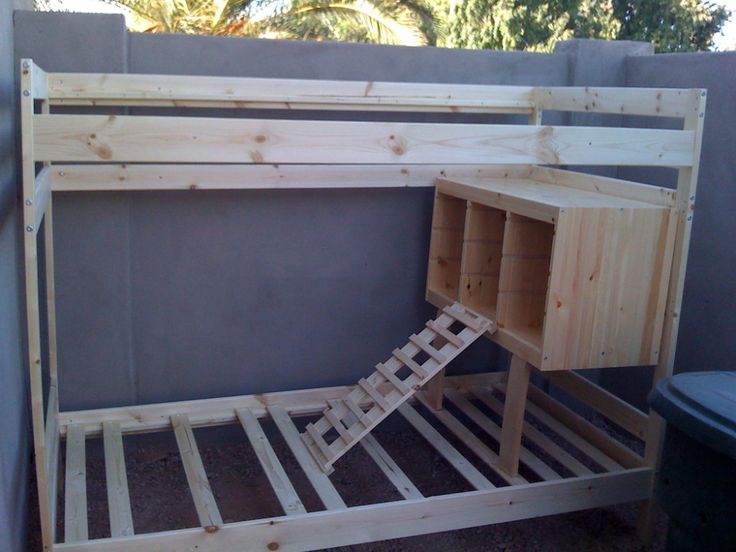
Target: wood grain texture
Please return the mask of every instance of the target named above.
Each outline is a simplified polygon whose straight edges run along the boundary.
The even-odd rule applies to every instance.
[[[693,159],[693,132],[687,131],[629,128],[567,127],[516,125],[498,125],[278,120],[100,115],[35,115],[33,135],[36,159],[41,161],[235,163],[357,163],[401,164],[410,163],[469,164],[478,163],[549,164],[691,166]]]

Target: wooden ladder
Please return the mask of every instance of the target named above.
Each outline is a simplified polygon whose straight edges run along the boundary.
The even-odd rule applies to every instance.
[[[314,423],[309,423],[301,435],[302,440],[318,464],[328,474],[332,472],[334,463],[438,373],[467,347],[485,333],[492,333],[497,329],[494,322],[478,314],[458,302],[444,308],[436,319],[428,321],[425,328],[417,335],[412,333],[407,344],[394,350],[387,362],[376,364],[376,371],[366,378],[361,378],[356,386],[344,399],[335,401],[323,411],[323,416]],[[365,413],[360,405],[370,404],[370,409]]]

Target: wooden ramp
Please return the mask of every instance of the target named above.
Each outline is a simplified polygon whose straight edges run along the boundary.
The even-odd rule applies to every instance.
[[[334,463],[400,406],[466,348],[486,332],[493,333],[496,328],[495,323],[459,303],[444,308],[436,319],[428,321],[425,328],[417,335],[413,333],[409,338],[409,342],[400,349],[394,349],[390,358],[386,362],[376,365],[376,370],[369,377],[360,379],[357,386],[342,400],[335,401],[323,411],[323,416],[314,423],[307,424],[301,438],[319,466],[327,473],[332,472]],[[370,410],[364,412],[359,405],[366,402],[374,403]]]

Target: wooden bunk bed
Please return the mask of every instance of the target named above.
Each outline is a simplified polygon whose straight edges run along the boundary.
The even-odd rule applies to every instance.
[[[659,417],[641,412],[573,371],[580,368],[655,365],[655,381],[672,372],[695,194],[706,94],[703,90],[570,88],[131,75],[46,73],[27,58],[20,63],[28,355],[36,471],[44,549],[70,552],[308,550],[470,527],[642,500],[641,531],[644,536],[650,523],[653,476],[663,430]],[[435,186],[436,190],[426,298],[439,309],[438,316],[357,385],[83,411],[59,411],[54,286],[52,196],[57,191]],[[200,527],[155,533],[137,534],[131,513],[123,445],[125,434],[174,431]],[[284,516],[224,524],[191,428],[240,423],[282,507]],[[94,114],[95,107],[262,108],[290,110],[473,113],[524,116],[529,124],[484,124],[329,121]],[[395,411],[452,465],[474,490],[424,497],[370,431]],[[359,443],[403,498],[396,501],[349,508],[328,477],[341,455]],[[111,538],[89,539],[85,465],[86,442],[103,440]],[[509,372],[444,377],[444,367],[472,341],[488,337],[513,353]],[[679,119],[679,129],[541,125],[544,110]],[[679,174],[675,190],[561,170],[560,165],[673,167]],[[262,427],[264,418],[274,422],[325,508],[307,512]],[[533,370],[644,443],[643,456],[529,381]],[[64,482],[64,535],[56,535],[56,505]],[[45,263],[39,263],[39,234],[43,234]],[[61,106],[85,108],[79,113],[54,111]],[[323,416],[304,427],[301,417]],[[442,433],[447,431],[460,445],[454,446]],[[59,448],[66,448],[63,474]],[[480,469],[495,473],[494,484]]]

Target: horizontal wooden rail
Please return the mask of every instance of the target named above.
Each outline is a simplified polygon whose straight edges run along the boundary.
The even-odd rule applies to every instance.
[[[52,104],[78,105],[111,105],[217,107],[335,110],[333,109],[424,111],[529,113],[533,107],[532,102],[533,88],[526,86],[496,86],[486,85],[352,81],[153,75],[127,74],[107,74],[51,73],[48,77],[49,97]]]
[[[36,160],[60,162],[269,163],[360,163],[377,164],[440,163],[455,164],[496,163],[670,166],[674,167],[691,166],[693,159],[693,133],[689,131],[629,128],[569,127],[539,127],[527,125],[499,125],[316,121],[88,115],[35,115],[34,120],[34,143]]]

